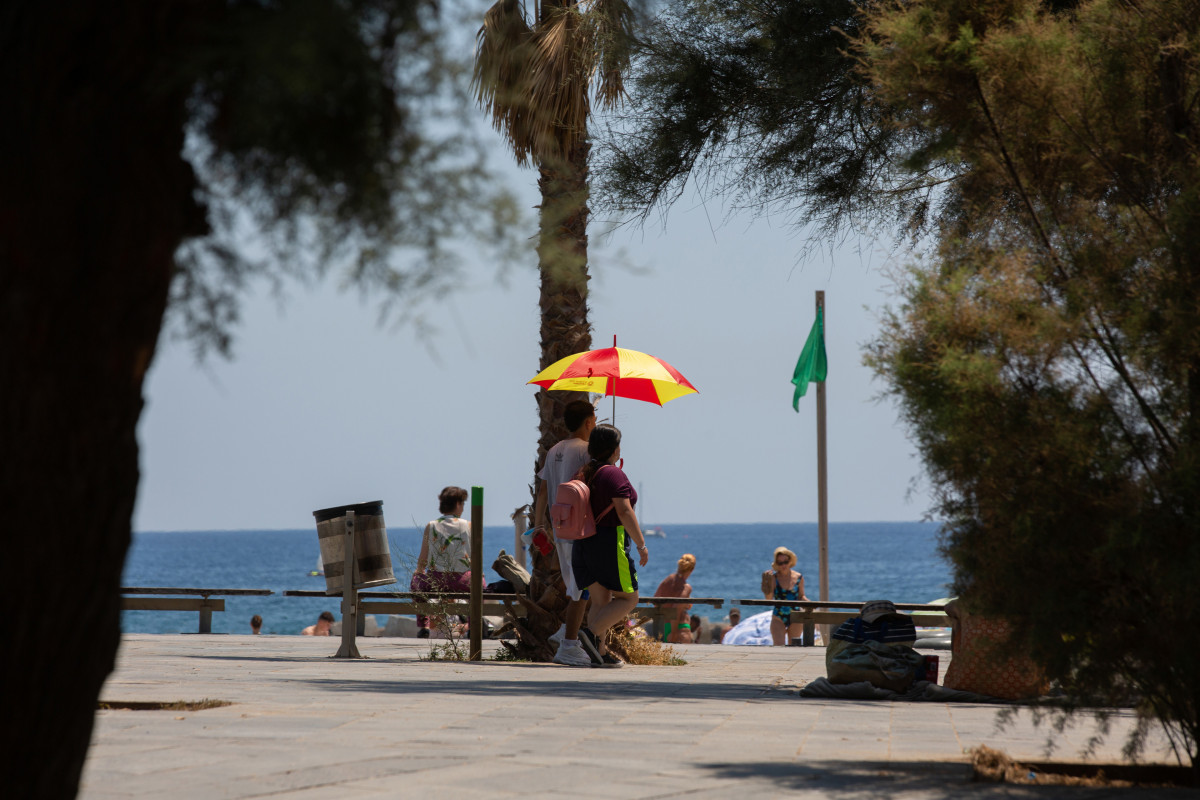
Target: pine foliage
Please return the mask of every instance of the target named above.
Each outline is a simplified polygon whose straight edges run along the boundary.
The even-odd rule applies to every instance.
[[[957,590],[982,610],[1014,619],[1021,632],[1015,645],[1028,647],[1079,703],[1138,703],[1146,718],[1163,722],[1180,754],[1195,761],[1200,731],[1200,645],[1190,633],[1200,616],[1200,349],[1200,4],[1186,0],[1128,3],[1099,0],[1061,11],[1030,0],[932,1],[882,6],[857,38],[865,76],[902,129],[921,131],[920,145],[901,154],[913,165],[955,164],[957,173],[933,255],[909,270],[901,307],[892,313],[868,358],[899,400],[937,494],[936,515],[947,519],[945,550],[956,566]]]

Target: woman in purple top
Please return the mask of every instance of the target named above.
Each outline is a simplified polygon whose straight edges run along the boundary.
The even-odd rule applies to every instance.
[[[605,666],[620,666],[622,662],[608,652],[606,637],[608,630],[633,612],[638,600],[637,570],[630,554],[630,540],[636,545],[641,567],[648,563],[648,550],[634,510],[638,495],[624,472],[616,465],[620,457],[621,432],[612,425],[596,425],[589,438],[588,452],[591,459],[582,470],[583,480],[589,485],[591,511],[596,517],[596,535],[575,541],[572,563],[576,585],[588,588],[593,605],[588,617],[594,633],[585,628],[580,631],[591,638]]]

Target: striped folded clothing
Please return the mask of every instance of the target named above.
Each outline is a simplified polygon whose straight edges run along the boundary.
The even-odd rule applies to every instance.
[[[868,640],[891,644],[904,644],[911,647],[917,639],[914,623],[907,615],[894,614],[869,622],[859,616],[846,620],[830,635],[832,640],[857,644]]]

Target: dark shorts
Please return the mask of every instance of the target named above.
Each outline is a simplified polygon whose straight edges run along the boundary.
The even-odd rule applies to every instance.
[[[635,563],[630,554],[630,541],[623,527],[597,526],[597,533],[592,537],[575,541],[572,559],[572,568],[577,586],[586,588],[596,583],[612,591],[626,593],[636,591],[638,587]]]

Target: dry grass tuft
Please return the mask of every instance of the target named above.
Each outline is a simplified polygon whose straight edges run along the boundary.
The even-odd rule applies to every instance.
[[[1129,787],[1133,785],[1130,781],[1108,779],[1101,768],[1095,775],[1083,776],[1070,775],[1043,771],[1034,766],[1024,765],[1013,760],[1004,753],[981,745],[971,751],[973,772],[972,780],[981,782],[1044,785],[1084,786],[1089,787]]]
[[[641,628],[627,628],[623,631],[615,630],[609,633],[608,644],[611,650],[629,664],[636,665],[670,666],[683,666],[687,663],[672,647],[651,638]]]

